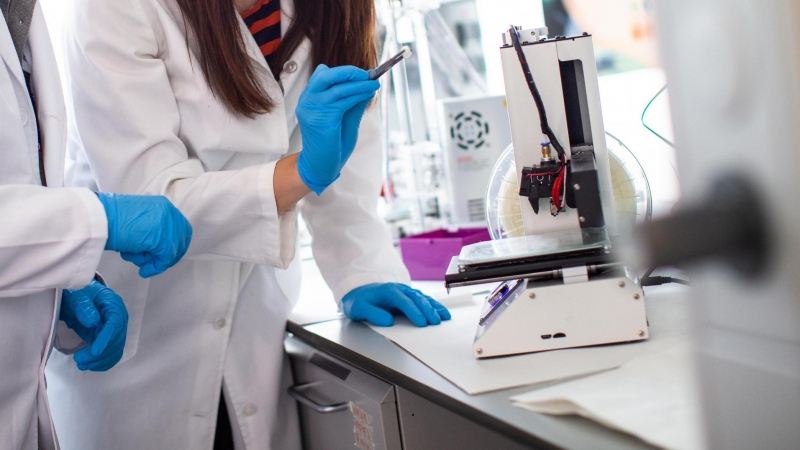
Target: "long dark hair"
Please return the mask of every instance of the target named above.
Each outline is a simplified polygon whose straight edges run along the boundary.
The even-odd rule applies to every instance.
[[[249,58],[240,30],[236,11],[231,0],[176,0],[185,20],[195,37],[199,50],[198,58],[203,75],[213,94],[233,113],[250,118],[272,111],[275,105],[259,81],[257,65]],[[366,69],[375,66],[377,58],[374,36],[376,14],[374,0],[294,0],[294,14],[291,25],[271,61],[271,70],[278,75],[284,64],[306,36],[310,39],[312,49],[311,54],[313,66],[324,63],[329,66],[351,65]]]

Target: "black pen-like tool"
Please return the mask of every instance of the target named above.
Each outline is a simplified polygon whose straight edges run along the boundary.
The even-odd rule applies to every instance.
[[[391,68],[402,60],[409,57],[412,54],[411,49],[407,46],[403,46],[400,52],[388,60],[383,63],[379,66],[373,69],[368,70],[369,78],[371,80],[376,80],[391,69]]]

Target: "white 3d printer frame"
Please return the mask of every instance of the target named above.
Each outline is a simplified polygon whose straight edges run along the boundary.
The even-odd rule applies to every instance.
[[[601,254],[587,255],[589,260],[563,258],[555,253],[542,258],[545,277],[533,276],[519,264],[519,272],[501,279],[509,280],[516,275],[520,279],[506,282],[507,292],[500,298],[493,293],[487,300],[473,345],[473,355],[478,358],[642,340],[649,336],[643,292],[635,276],[629,276],[622,265]],[[605,230],[611,236],[616,235],[613,192],[600,103],[594,54],[591,35],[541,39],[542,29],[517,30],[521,48],[541,97],[550,127],[569,158],[577,147],[593,148],[599,194]],[[501,52],[516,165],[521,186],[522,168],[535,166],[542,159],[541,142],[545,139],[538,110],[515,47],[508,44],[512,39],[506,34]],[[568,230],[586,230],[579,210],[570,207],[554,216],[540,203],[538,215],[533,209],[528,198],[520,196],[525,234],[531,236]],[[575,88],[571,97],[571,105],[567,106],[566,91]],[[513,260],[497,267],[516,267]],[[475,280],[481,279],[480,270],[476,270]],[[607,244],[605,253],[611,252]]]

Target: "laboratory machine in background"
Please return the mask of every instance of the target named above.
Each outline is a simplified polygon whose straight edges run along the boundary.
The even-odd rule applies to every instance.
[[[485,198],[486,186],[492,175],[492,169],[504,150],[511,142],[506,99],[504,95],[462,97],[441,100],[438,102],[440,131],[442,137],[446,183],[449,201],[450,223],[458,225],[478,225],[485,226]]]
[[[514,161],[499,171],[508,186],[516,182],[515,194],[501,189],[504,199],[489,216],[502,222],[512,213],[518,216],[506,228],[514,226],[513,237],[465,246],[458,257],[454,257],[445,279],[447,287],[453,287],[500,281],[500,285],[487,298],[478,325],[473,347],[474,357],[481,358],[575,347],[643,340],[649,338],[643,291],[636,277],[628,274],[615,251],[614,241],[618,234],[614,192],[600,104],[592,37],[586,33],[572,37],[547,37],[547,28],[525,29],[514,27],[504,34],[500,50],[507,95]],[[629,176],[616,181],[634,186]]]

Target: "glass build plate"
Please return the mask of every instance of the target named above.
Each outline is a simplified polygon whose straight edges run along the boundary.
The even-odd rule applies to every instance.
[[[461,268],[494,263],[534,259],[541,257],[601,250],[610,244],[605,228],[588,228],[583,229],[560,231],[520,237],[488,241],[465,246],[461,250],[458,263]]]

